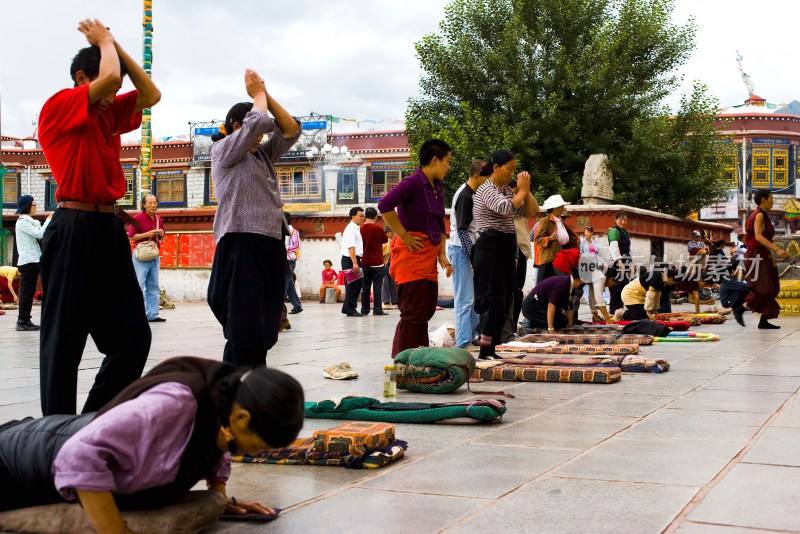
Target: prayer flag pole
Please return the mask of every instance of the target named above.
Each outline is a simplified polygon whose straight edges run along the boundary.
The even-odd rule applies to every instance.
[[[152,179],[151,171],[152,159],[152,140],[151,117],[151,108],[145,108],[142,113],[141,138],[140,165],[140,184],[141,192],[151,191]],[[143,58],[142,67],[148,76],[152,76],[152,38],[153,34],[152,13],[152,0],[144,0],[144,7],[142,24],[143,28]]]

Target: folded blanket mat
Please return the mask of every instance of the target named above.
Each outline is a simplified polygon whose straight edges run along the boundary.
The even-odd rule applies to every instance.
[[[666,337],[655,337],[653,342],[715,342],[720,340],[719,335],[711,333],[687,332],[672,332]]]
[[[551,341],[556,341],[560,344],[575,344],[597,345],[620,344],[629,344],[650,345],[653,341],[653,336],[640,334],[609,333],[603,334],[583,334],[543,333],[541,334],[529,334],[518,338],[514,341],[521,342],[528,342],[535,343]]]
[[[467,350],[451,347],[420,347],[413,349],[407,349],[397,354],[394,358],[394,363],[396,367],[397,387],[411,392],[430,393],[449,393],[455,391],[468,381],[474,370],[474,360]]]
[[[636,354],[639,350],[639,344],[586,345],[582,344],[578,345],[562,344],[556,341],[534,343],[514,341],[496,346],[496,352],[521,352],[545,354],[570,354],[593,355],[626,354]]]
[[[670,364],[664,358],[650,358],[639,355],[613,355],[591,356],[571,356],[553,357],[533,355],[505,355],[501,361],[503,363],[513,363],[527,365],[546,366],[578,366],[582,367],[595,366],[613,366],[620,367],[623,372],[648,372],[661,373],[670,370]],[[488,367],[483,362],[479,361],[477,366]]]
[[[615,333],[621,331],[622,327],[617,324],[583,323],[585,324],[576,325],[569,327],[565,327],[557,330],[558,333],[567,334],[600,334]],[[547,333],[547,329],[539,328],[520,327],[516,333],[520,336],[531,334]]]
[[[715,313],[698,313],[677,312],[675,313],[656,314],[654,318],[658,321],[689,321],[694,326],[701,324],[723,324],[726,320],[725,316]]]
[[[462,418],[468,418],[473,421],[488,422],[499,422],[506,411],[505,402],[501,400],[487,399],[470,400],[461,402],[429,403],[413,402],[382,402],[377,399],[368,397],[344,397],[344,398],[305,403],[305,416],[310,418],[356,420],[361,421],[377,421],[393,423],[435,423],[441,421]]]
[[[498,360],[478,361],[475,372],[474,378],[491,381],[553,382],[586,383],[613,383],[619,381],[622,375],[621,367],[614,365],[603,365],[595,364],[591,366],[569,365],[539,365],[516,359],[502,359]]]
[[[258,451],[255,455],[246,454],[233,456],[232,460],[236,462],[293,465],[306,465],[338,466],[356,469],[363,468],[379,468],[402,457],[409,444],[395,438],[395,426],[387,423],[361,422],[354,421],[326,430],[316,431],[312,437],[297,439],[285,448]]]

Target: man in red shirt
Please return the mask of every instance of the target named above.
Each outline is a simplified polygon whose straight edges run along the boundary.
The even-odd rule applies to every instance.
[[[374,307],[372,315],[387,315],[382,309],[382,285],[386,272],[383,260],[383,244],[388,242],[388,238],[381,224],[377,224],[377,209],[368,206],[365,210],[365,221],[359,228],[363,243],[363,254],[361,260],[363,271],[362,299],[361,314],[368,315],[370,308],[370,290],[372,290]]]
[[[87,336],[91,335],[97,347],[105,356],[83,409],[84,413],[97,411],[142,373],[150,347],[151,334],[145,314],[143,299],[133,268],[123,222],[115,213],[115,201],[125,195],[126,185],[120,162],[120,136],[139,127],[143,109],[153,106],[160,100],[160,92],[140,66],[122,49],[105,26],[97,20],[84,20],[78,25],[90,46],[79,51],[72,61],[70,72],[75,86],[59,91],[45,103],[39,117],[39,140],[57,183],[56,199],[60,202],[42,241],[41,275],[45,297],[42,308],[40,338],[40,384],[43,415],[76,413],[77,374]],[[126,73],[137,90],[117,96]]]

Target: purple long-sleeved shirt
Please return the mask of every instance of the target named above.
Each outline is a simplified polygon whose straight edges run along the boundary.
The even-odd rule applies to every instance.
[[[55,487],[66,500],[77,500],[76,489],[92,491],[109,491],[120,494],[128,494],[173,482],[177,474],[182,454],[190,439],[197,411],[197,402],[189,387],[175,382],[166,382],[153,387],[132,400],[120,404],[91,422],[66,441],[57,455],[53,465]],[[230,454],[226,452],[207,477],[208,483],[228,481],[230,473]]]
[[[383,213],[396,209],[400,222],[407,231],[414,231],[426,234],[430,239],[433,245],[438,245],[445,228],[444,224],[445,208],[442,180],[434,180],[432,185],[420,167],[416,172],[402,180],[389,191],[378,203],[378,210]]]

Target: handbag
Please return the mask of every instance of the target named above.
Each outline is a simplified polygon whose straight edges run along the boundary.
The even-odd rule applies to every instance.
[[[159,257],[159,248],[154,240],[151,239],[146,241],[139,241],[134,248],[134,255],[137,261],[144,262],[151,261]],[[156,230],[158,230],[158,218],[156,218]]]

